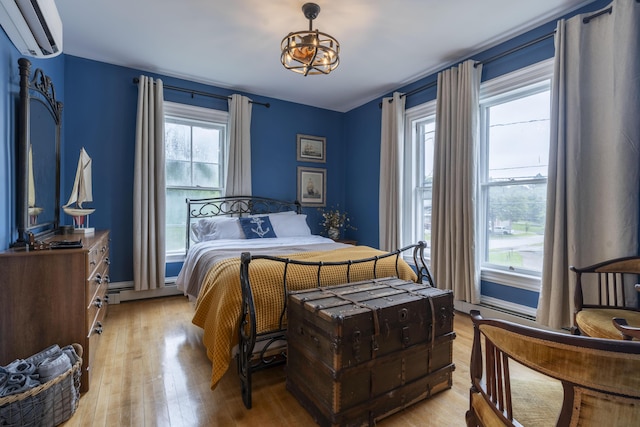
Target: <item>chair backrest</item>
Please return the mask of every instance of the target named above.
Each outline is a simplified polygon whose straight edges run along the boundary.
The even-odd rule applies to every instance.
[[[632,286],[638,283],[638,275],[640,275],[640,256],[634,256],[612,259],[582,268],[571,266],[570,270],[576,274],[576,287],[574,297],[575,308],[576,312],[586,308],[618,307],[622,308],[626,307],[627,295]]]
[[[564,390],[562,406],[557,422],[557,426],[580,425],[610,425],[615,420],[615,426],[637,425],[640,415],[640,343],[631,341],[611,340],[577,336],[528,327],[505,321],[481,318],[479,311],[471,311],[474,327],[474,337],[470,367],[472,383],[470,409],[467,415],[467,425],[493,425],[520,426],[519,422],[514,418],[512,406],[510,360],[515,361],[533,370],[560,381]]]

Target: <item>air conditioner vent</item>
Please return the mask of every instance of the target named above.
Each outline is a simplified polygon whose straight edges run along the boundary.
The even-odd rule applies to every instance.
[[[0,5],[0,24],[9,38],[19,51],[24,55],[43,58],[56,56],[62,52],[62,23],[55,4],[53,0],[1,0]]]

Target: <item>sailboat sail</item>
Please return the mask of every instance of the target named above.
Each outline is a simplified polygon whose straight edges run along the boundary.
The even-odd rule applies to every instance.
[[[82,148],[80,153],[73,188],[67,204],[63,206],[63,210],[68,214],[72,216],[83,216],[94,212],[95,209],[82,207],[83,202],[93,202],[92,193],[92,160],[86,152],[84,148]]]

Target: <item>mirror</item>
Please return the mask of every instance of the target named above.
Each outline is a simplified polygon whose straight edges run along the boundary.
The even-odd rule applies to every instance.
[[[17,177],[17,217],[18,239],[14,246],[22,246],[28,244],[30,235],[38,237],[54,232],[58,227],[59,222],[60,180],[60,142],[62,103],[56,100],[54,87],[49,77],[44,74],[41,69],[36,69],[31,77],[31,62],[24,57],[18,60],[20,72],[20,96],[18,120]]]

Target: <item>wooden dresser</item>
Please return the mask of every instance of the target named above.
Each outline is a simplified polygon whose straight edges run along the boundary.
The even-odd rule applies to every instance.
[[[77,342],[83,346],[83,358],[81,392],[89,390],[92,365],[107,311],[107,294],[109,279],[109,231],[98,231],[91,235],[56,235],[44,241],[82,239],[83,247],[71,249],[49,249],[33,251],[8,250],[0,253],[0,365],[5,365],[18,358],[25,358],[53,344],[63,346]]]

